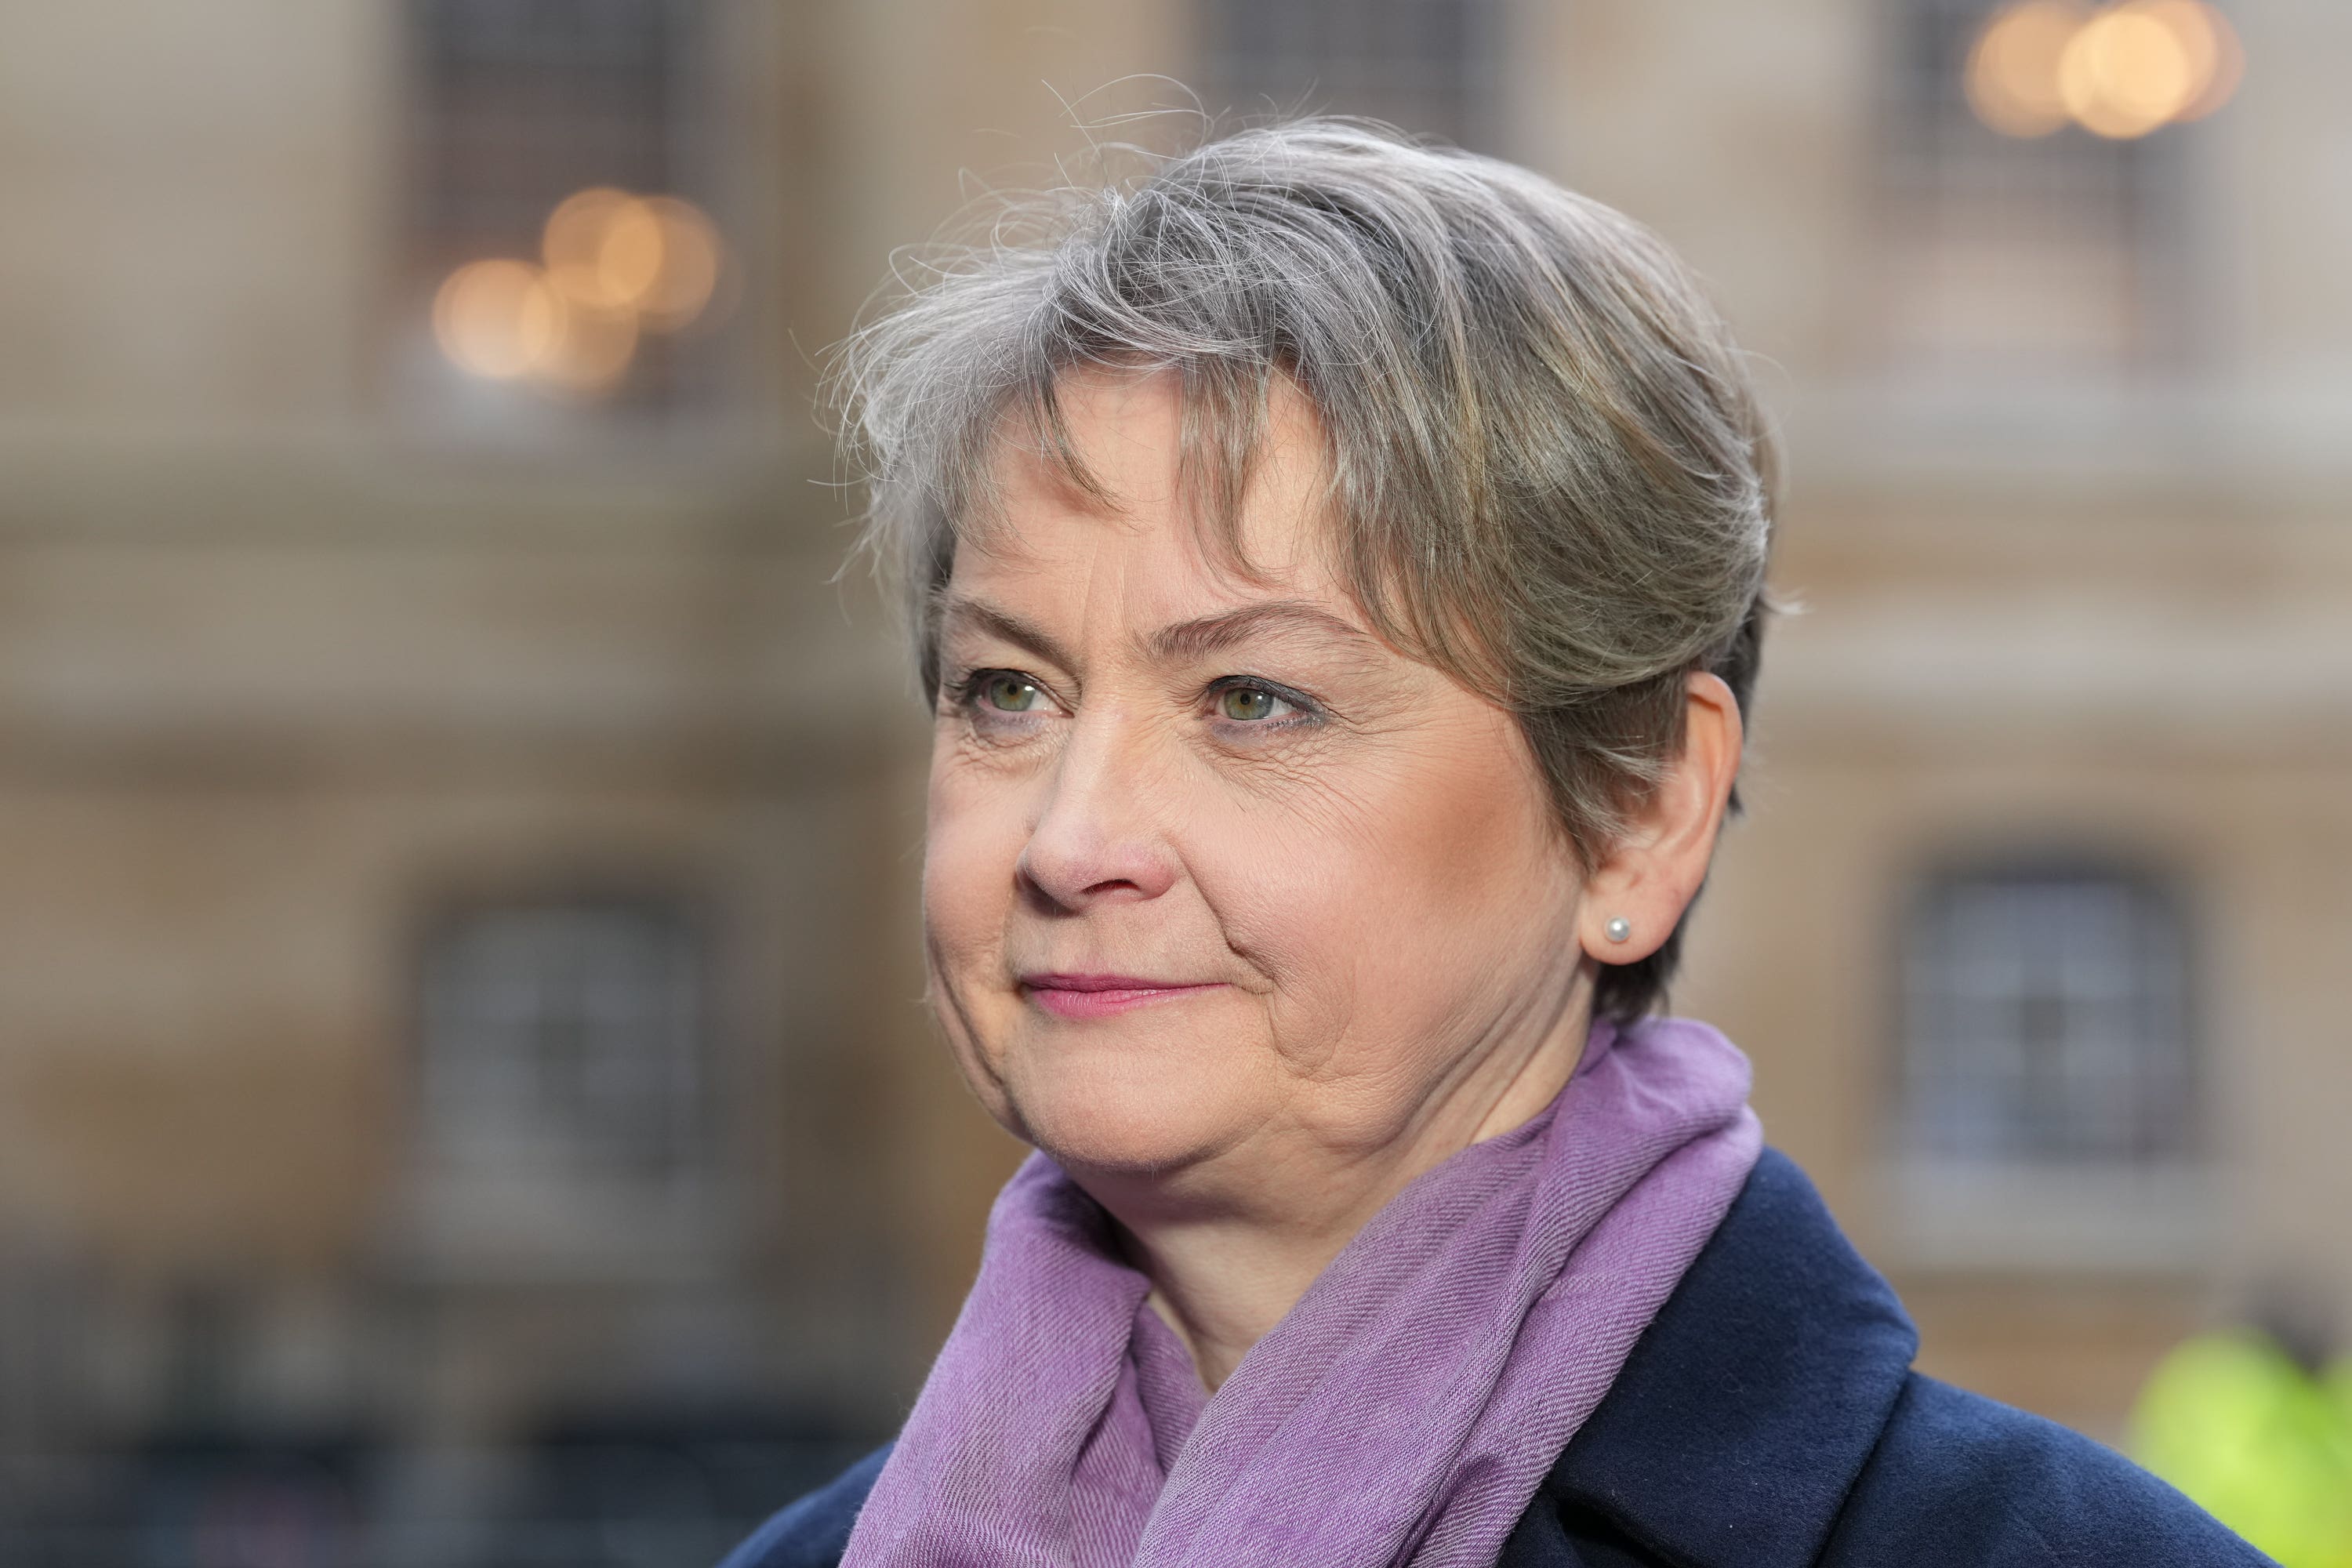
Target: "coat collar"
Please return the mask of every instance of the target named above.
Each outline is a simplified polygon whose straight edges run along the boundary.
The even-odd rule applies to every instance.
[[[1542,1489],[1570,1510],[1599,1513],[1644,1548],[1695,1568],[1801,1568],[1817,1561],[1845,1496],[1880,1437],[1908,1374],[1917,1334],[1889,1286],[1846,1243],[1806,1176],[1782,1154],[1767,1150],[1722,1224],[1633,1351],[1609,1394],[1560,1457]]]

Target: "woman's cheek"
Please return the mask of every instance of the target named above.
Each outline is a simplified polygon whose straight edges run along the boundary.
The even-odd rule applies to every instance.
[[[929,795],[923,869],[923,896],[926,930],[934,953],[957,971],[950,979],[968,983],[972,963],[1001,949],[1020,847],[1017,816],[979,781],[935,770]]]
[[[923,866],[923,917],[932,1008],[959,1071],[989,1114],[1018,1138],[1029,1136],[1007,1098],[1003,1081],[1003,1058],[1021,1005],[1007,987],[1003,946],[1013,874],[1008,861],[1000,876],[992,874],[988,840],[971,816],[957,810],[940,811],[936,795]]]
[[[1294,1007],[1313,998],[1318,1006],[1328,1005],[1334,979],[1352,968],[1355,927],[1370,914],[1358,896],[1365,868],[1358,847],[1318,812],[1284,813],[1227,807],[1197,812],[1187,823],[1181,856],[1228,946]]]

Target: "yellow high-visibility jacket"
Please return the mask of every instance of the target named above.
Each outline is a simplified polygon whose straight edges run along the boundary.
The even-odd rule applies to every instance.
[[[2193,1337],[2167,1356],[2152,1374],[2135,1408],[2130,1441],[2133,1457],[2286,1568],[2352,1568],[2352,1362],[2341,1363],[2324,1379],[2315,1380],[2268,1338],[2250,1331],[2224,1331]]]

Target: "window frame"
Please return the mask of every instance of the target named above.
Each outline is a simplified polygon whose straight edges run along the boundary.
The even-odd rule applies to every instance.
[[[737,1239],[731,1215],[720,931],[707,900],[675,885],[657,882],[558,883],[493,889],[431,899],[420,910],[403,971],[406,1049],[402,1053],[401,1115],[396,1125],[398,1192],[389,1240],[393,1258],[403,1273],[441,1280],[519,1281],[703,1279],[719,1268]],[[641,911],[667,921],[685,946],[694,1006],[686,1049],[693,1054],[691,1103],[674,1161],[654,1173],[587,1173],[557,1162],[501,1173],[446,1165],[430,1128],[429,990],[436,954],[469,921],[556,911]]]
[[[2008,0],[1905,0],[1881,12],[1873,58],[1868,205],[1874,261],[1863,380],[1879,384],[1927,419],[1951,416],[1954,408],[1998,403],[2026,388],[2043,413],[2095,406],[2138,402],[2151,389],[2195,383],[2215,357],[2209,247],[2200,219],[2212,205],[2202,164],[2213,121],[2167,125],[2142,138],[2111,142],[2071,124],[2038,139],[2010,138],[1980,123],[1966,102],[1962,83],[1970,40]],[[2113,172],[2092,180],[2116,203],[2114,264],[2133,286],[2131,347],[2115,356],[1997,359],[1969,363],[1946,345],[1934,353],[1903,350],[1904,275],[1929,269],[1917,256],[1921,236],[1969,184],[2053,188],[2043,200],[2015,204],[2011,228],[2069,220],[2083,205],[2083,191],[2066,192],[2068,164],[2076,185],[2101,165]],[[1941,28],[1958,37],[1950,59],[1922,58],[1921,37]],[[2050,251],[2060,261],[2087,254],[2089,247],[2059,242]],[[1921,178],[1940,162],[1963,177]],[[1965,10],[1973,19],[1958,24],[1939,15]]]
[[[1894,946],[1887,962],[1887,1051],[1880,1169],[1896,1257],[1912,1268],[1969,1271],[2091,1272],[2196,1272],[2205,1265],[2219,1216],[2214,1151],[2215,1089],[2193,889],[2151,857],[2096,854],[2062,846],[1939,858],[1904,879],[1889,927]],[[1979,885],[2033,881],[2098,883],[2125,890],[2161,912],[2178,942],[2177,1003],[2186,1079],[2179,1144],[2145,1156],[2066,1157],[2034,1152],[1939,1152],[1922,1148],[1914,1135],[1914,985],[1919,921],[1938,891]]]
[[[519,205],[513,230],[468,237],[435,221],[446,198],[433,190],[433,153],[448,133],[439,123],[426,16],[438,6],[464,11],[478,0],[398,0],[393,10],[386,261],[382,280],[375,400],[396,440],[431,452],[480,453],[576,465],[637,467],[673,449],[691,464],[713,443],[730,450],[761,426],[757,417],[769,392],[744,348],[759,337],[750,321],[763,293],[751,280],[770,270],[746,240],[754,231],[753,200],[770,195],[720,132],[721,123],[780,121],[779,83],[743,75],[739,61],[760,58],[737,10],[718,0],[628,0],[674,16],[655,182],[588,163],[549,179],[543,201]],[[539,253],[540,226],[562,197],[597,183],[688,198],[711,217],[726,240],[727,257],[711,309],[683,331],[649,340],[660,368],[660,384],[647,387],[635,365],[614,394],[572,394],[515,383],[481,381],[448,363],[435,342],[431,314],[439,282],[466,261],[500,257],[530,260]]]

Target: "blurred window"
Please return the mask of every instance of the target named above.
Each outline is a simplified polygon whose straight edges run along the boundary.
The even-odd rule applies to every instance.
[[[2097,133],[2067,114],[2060,74],[2067,46],[2093,11],[2044,0],[2023,5],[1977,0],[1904,0],[1889,13],[1893,52],[1879,150],[1885,268],[1882,323],[1888,357],[1898,370],[1950,378],[2100,380],[2175,365],[2191,345],[2188,141],[2195,127],[2166,122],[2143,130],[2102,119],[2111,134]]]
[[[2157,887],[2123,877],[2062,871],[1955,876],[1934,882],[1914,913],[1906,973],[1905,1122],[1910,1147],[1934,1157],[2068,1163],[2143,1163],[2180,1158],[2193,1147],[2192,1083],[2182,930],[2177,910]]]
[[[621,213],[635,231],[574,230],[581,287],[533,290],[531,273],[557,282],[546,247],[549,220],[561,203],[585,191],[665,200],[688,196],[708,178],[706,110],[715,95],[706,3],[691,0],[405,0],[408,199],[400,303],[411,395],[467,417],[499,401],[545,414],[600,405],[653,414],[701,401],[712,387],[708,340],[674,330],[704,314],[709,289],[686,309],[639,310],[661,267],[660,233],[635,208]],[[451,287],[464,268],[489,261],[508,264],[469,290]]]
[[[1933,878],[1913,903],[1904,930],[1896,1156],[1915,1222],[1931,1232],[1928,1242],[2048,1242],[2056,1252],[2079,1244],[2118,1254],[2168,1247],[2195,1218],[2200,1121],[2186,924],[2179,900],[2161,881],[2128,871],[2053,866],[1965,871]]]
[[[690,1202],[705,1164],[705,957],[697,928],[675,907],[618,900],[520,904],[468,909],[443,921],[426,942],[420,976],[418,1083],[413,1151],[429,1245],[454,1251],[637,1247]]]
[[[1303,110],[1364,115],[1392,121],[1407,131],[1475,147],[1492,138],[1491,112],[1498,99],[1503,13],[1501,0],[1202,0],[1203,65],[1214,108],[1229,108],[1244,116]]]

